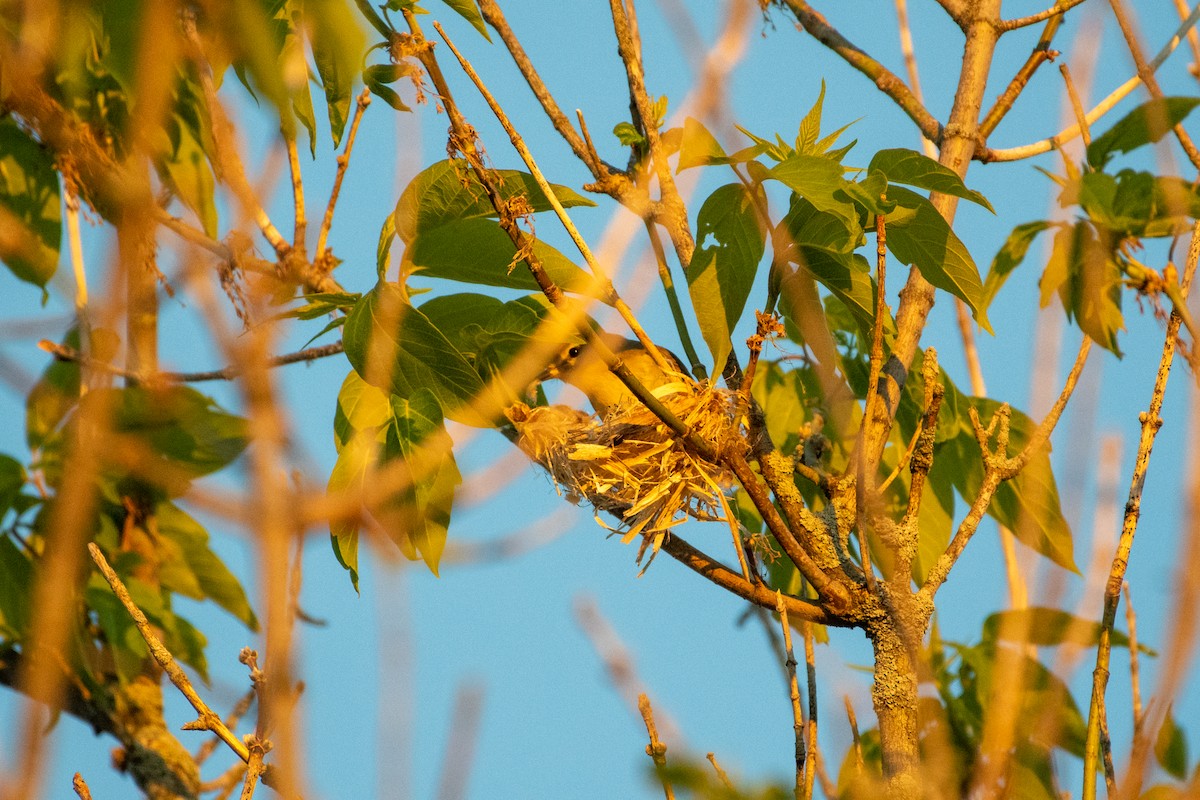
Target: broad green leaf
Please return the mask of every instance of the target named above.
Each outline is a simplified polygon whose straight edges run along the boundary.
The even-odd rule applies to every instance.
[[[436,576],[440,559],[445,545],[455,491],[462,479],[453,455],[451,442],[442,422],[441,408],[431,392],[420,390],[407,399],[391,397],[392,414],[382,453],[384,463],[395,458],[404,458],[412,472],[414,485],[402,497],[387,503],[373,512],[389,535],[410,559],[417,553]]]
[[[391,249],[393,243],[397,237],[395,229],[395,220],[393,215],[387,215],[381,227],[377,248],[377,279],[381,281],[385,280],[388,267]]]
[[[1154,749],[1156,759],[1167,773],[1179,780],[1187,780],[1189,767],[1188,745],[1185,730],[1178,725],[1173,716],[1172,709],[1169,708],[1156,738]]]
[[[812,248],[801,247],[796,255],[799,267],[806,270],[847,307],[864,332],[873,330],[875,316],[876,296],[875,284],[868,272],[869,266],[865,258],[858,254],[840,255]],[[894,331],[894,324],[889,313],[884,322],[885,331]],[[785,287],[790,277],[784,279]]]
[[[1082,221],[1062,229],[1055,237],[1052,251],[1040,283],[1041,304],[1044,308],[1053,294],[1057,292],[1069,319],[1075,319],[1082,330],[1099,344],[1120,357],[1121,353],[1117,343],[1117,332],[1124,327],[1121,311],[1121,270],[1112,257],[1115,244],[1105,233]]]
[[[881,150],[873,157],[868,169],[871,173],[877,169],[885,174],[889,183],[898,183],[967,199],[995,213],[991,204],[981,193],[967,188],[956,172],[919,152],[902,148]]]
[[[800,445],[799,433],[803,425],[811,420],[804,403],[807,392],[804,377],[801,370],[785,370],[776,362],[760,362],[752,383],[752,394],[764,411],[768,432],[776,446],[783,452],[790,453]],[[761,517],[758,523],[761,527]]]
[[[347,358],[358,373],[371,383],[401,398],[408,398],[420,389],[428,389],[437,399],[446,415],[457,421],[476,426],[489,426],[502,415],[496,398],[484,398],[485,384],[468,361],[430,321],[424,314],[410,304],[402,289],[395,284],[380,283],[354,307],[344,327],[343,338]]]
[[[206,234],[215,239],[218,235],[218,218],[214,197],[215,182],[211,166],[203,147],[188,123],[176,116],[172,122],[178,142],[174,150],[163,158],[160,172],[165,172],[169,183],[182,200],[198,217]]]
[[[8,455],[0,454],[0,521],[2,521],[9,509],[13,507],[27,479],[26,471],[21,463]]]
[[[730,158],[717,140],[702,123],[691,117],[687,117],[684,123],[678,161],[676,169],[677,173],[692,167],[732,163],[735,159]]]
[[[1063,204],[1077,203],[1085,210],[1091,222],[1110,231],[1113,238],[1119,240],[1128,237],[1155,237],[1174,236],[1190,227],[1190,219],[1200,216],[1200,200],[1189,183],[1175,177],[1157,177],[1149,173],[1123,170],[1115,176],[1104,173],[1089,172],[1067,186],[1060,200]]]
[[[1099,622],[1079,617],[1067,611],[1045,607],[1034,607],[994,613],[988,616],[983,625],[982,634],[984,641],[1014,641],[1041,646],[1055,646],[1063,644],[1070,644],[1093,647],[1099,643],[1102,627]],[[1129,638],[1119,631],[1113,630],[1109,641],[1113,646],[1129,648]],[[1153,654],[1147,647],[1139,646],[1140,651]]]
[[[340,453],[345,446],[350,443],[357,431],[375,430],[382,427],[388,420],[390,413],[390,405],[387,395],[381,390],[363,380],[356,371],[351,370],[344,380],[338,395],[334,419],[335,450]]]
[[[804,155],[792,155],[770,170],[770,176],[783,183],[818,209],[841,217],[849,227],[857,223],[858,216],[849,196],[844,192],[847,182],[843,176],[844,170],[840,163],[826,156]]]
[[[444,225],[474,218],[495,218],[496,213],[480,183],[463,160],[437,162],[418,174],[403,191],[395,209],[395,231],[407,245],[418,237]],[[523,195],[532,211],[538,212],[550,209],[551,205],[531,175],[514,170],[493,170],[503,181],[500,192],[503,199],[508,200]],[[552,185],[556,197],[565,208],[596,205],[566,186]]]
[[[158,531],[165,541],[173,542],[184,563],[164,564],[164,586],[198,599],[209,598],[253,631],[258,630],[258,621],[241,584],[221,559],[209,546],[209,534],[197,521],[172,502],[165,502],[158,505],[156,512]],[[188,588],[199,589],[199,595],[168,585],[167,576],[184,570],[191,575],[182,579]]]
[[[95,390],[84,397],[82,404],[90,403],[101,392],[111,392],[113,432],[142,439],[156,458],[161,459],[166,469],[194,477],[210,474],[227,466],[239,456],[249,443],[247,422],[242,418],[225,412],[208,397],[187,386],[143,387]]]
[[[1200,98],[1188,97],[1170,97],[1149,101],[1130,112],[1105,133],[1093,140],[1087,151],[1088,164],[1100,170],[1114,154],[1129,152],[1148,143],[1157,142],[1186,117],[1200,102]]]
[[[348,5],[340,0],[306,0],[304,10],[306,25],[315,64],[323,86],[334,147],[338,147],[350,112],[354,81],[357,75],[366,40]]]
[[[982,305],[984,309],[989,308],[995,297],[1010,275],[1023,261],[1032,243],[1039,233],[1054,226],[1049,221],[1034,221],[1019,225],[1014,228],[993,260],[984,282]]]
[[[860,182],[847,181],[844,190],[860,207],[865,209],[869,215],[888,214],[895,208],[896,204],[884,196],[888,186],[888,181],[884,173],[878,170],[871,170],[866,178]]]
[[[895,200],[903,208],[913,211],[912,216],[900,223],[887,224],[886,233],[887,248],[903,263],[914,265],[931,284],[962,299],[972,311],[976,322],[990,333],[992,329],[987,319],[982,282],[977,268],[967,249],[935,207],[925,197],[899,186],[891,186],[888,191],[889,199]]]
[[[415,267],[415,275],[455,280],[460,282],[532,291],[540,288],[526,265],[517,258],[515,245],[495,220],[482,218],[469,218],[445,223],[420,233],[410,246],[405,258]],[[593,284],[592,278],[553,247],[539,240],[534,240],[532,249],[549,278],[566,291],[587,294]]]
[[[279,319],[292,318],[304,320],[309,320],[322,317],[352,308],[362,296],[358,293],[342,292],[324,292],[304,295],[301,299],[303,304],[277,315]]]
[[[644,137],[631,122],[623,121],[616,124],[613,129],[613,134],[623,146],[630,147],[643,145],[646,141]]]
[[[52,155],[27,135],[9,115],[0,120],[0,210],[9,243],[3,253],[3,260],[16,277],[43,289],[57,270],[61,238],[61,199],[59,182]]]
[[[206,684],[209,682],[208,666],[205,651],[207,644],[207,637],[182,616],[174,615],[173,646],[172,653],[177,653],[184,662],[196,670]]]
[[[863,231],[856,218],[851,219],[842,214],[820,210],[809,200],[794,194],[790,197],[789,210],[775,232],[775,237],[780,241],[799,248],[817,248],[839,254],[850,254],[863,243]]]
[[[701,331],[714,359],[714,373],[719,374],[731,349],[730,335],[745,307],[765,246],[765,229],[759,218],[750,192],[742,184],[728,184],[715,190],[701,206],[697,221],[697,247],[687,272],[689,292]]]
[[[28,556],[9,535],[0,535],[0,637],[11,641],[22,639],[27,632],[30,617],[33,583],[33,567]]]
[[[442,0],[445,4],[469,22],[484,38],[490,42],[491,40],[477,4],[475,0]]]
[[[367,472],[374,466],[378,450],[374,429],[360,430],[350,429],[349,434],[338,448],[338,457],[329,477],[327,488],[328,494],[335,495],[345,492],[358,494],[362,492]],[[354,590],[359,592],[358,548],[360,521],[357,515],[350,517],[340,517],[330,521],[331,544],[338,561],[349,573]],[[370,392],[386,398],[380,390],[362,383]],[[339,396],[339,414],[342,407]],[[357,376],[352,370],[350,376]],[[351,381],[348,375],[347,384]]]

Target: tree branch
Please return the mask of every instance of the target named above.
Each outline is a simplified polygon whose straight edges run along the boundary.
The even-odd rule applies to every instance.
[[[1027,26],[1033,25],[1053,17],[1059,17],[1067,11],[1080,4],[1085,0],[1058,0],[1055,5],[1040,12],[1011,20],[1005,20],[1000,23],[1001,32],[1004,33]]]
[[[245,370],[236,366],[205,372],[184,372],[127,370],[112,366],[106,362],[86,357],[74,348],[47,340],[39,340],[38,347],[61,361],[73,362],[123,378],[132,378],[147,383],[158,381],[173,383],[201,382],[216,380],[232,380],[242,375]],[[307,362],[345,352],[341,341],[327,345],[305,349],[269,359],[268,366],[275,367],[302,362]]]
[[[864,51],[853,44],[827,22],[824,16],[810,7],[804,0],[784,0],[802,27],[811,35],[873,81],[879,89],[891,98],[913,121],[926,139],[939,145],[943,137],[943,126],[925,107],[901,79]]]

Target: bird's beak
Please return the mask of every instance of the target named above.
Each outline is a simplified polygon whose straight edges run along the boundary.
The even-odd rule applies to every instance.
[[[537,376],[536,381],[540,382],[553,379],[557,379],[561,377],[559,370],[559,364],[556,362],[552,362]]]

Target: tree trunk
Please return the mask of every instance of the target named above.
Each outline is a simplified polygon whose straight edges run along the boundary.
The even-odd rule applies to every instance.
[[[873,646],[875,667],[872,698],[879,728],[886,796],[890,800],[914,800],[921,796],[920,759],[918,736],[918,685],[916,664],[902,634],[893,619],[885,619],[867,631]],[[912,641],[919,641],[919,634]]]

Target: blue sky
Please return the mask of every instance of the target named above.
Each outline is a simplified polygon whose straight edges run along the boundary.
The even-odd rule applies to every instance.
[[[663,557],[638,579],[633,549],[608,538],[587,509],[567,509],[543,473],[526,467],[496,496],[455,510],[451,542],[488,541],[546,520],[564,535],[520,557],[485,566],[446,564],[439,579],[384,547],[363,550],[361,597],[332,558],[325,530],[309,531],[302,606],[326,626],[301,628],[298,666],[307,686],[300,717],[307,743],[310,797],[435,797],[448,751],[447,740],[456,691],[475,686],[483,693],[480,726],[469,767],[468,798],[653,797],[662,791],[648,782],[642,722],[606,678],[603,663],[576,621],[576,604],[592,601],[624,641],[664,726],[670,754],[714,752],[730,773],[751,780],[789,780],[792,720],[775,654],[754,621],[738,625],[745,606]],[[860,139],[847,164],[865,164],[878,148],[919,146],[915,128],[867,81],[773,10],[768,23],[752,23],[746,53],[729,86],[732,118],[757,134],[791,136],[826,80],[825,128],[859,120],[845,137]],[[1127,297],[1123,360],[1097,352],[1085,373],[1078,397],[1054,436],[1056,473],[1082,570],[1090,564],[1100,443],[1105,436],[1121,437],[1116,509],[1099,526],[1114,537],[1136,446],[1137,416],[1148,401],[1164,325]],[[446,119],[426,104],[407,116],[375,102],[363,122],[331,240],[344,287],[363,292],[372,286],[377,232],[406,182],[421,167],[444,156]],[[602,155],[622,164],[625,156],[608,130],[628,116],[624,79],[605,5],[529,0],[506,12],[564,109],[583,108]],[[1129,574],[1144,642],[1160,647],[1168,631],[1187,477],[1189,374],[1178,366],[1168,396]],[[990,395],[1029,410],[1033,365],[1055,362],[1049,350],[1036,351],[1038,265],[1045,259],[1038,244],[992,307],[997,336],[978,338]],[[962,203],[956,228],[983,270],[1013,225],[1052,214],[1052,184],[1032,168],[1061,169],[1054,157],[970,168],[966,183],[988,195],[999,215]],[[589,178],[545,120],[500,44],[489,44],[438,3],[427,3],[504,104],[552,181],[578,187]],[[320,484],[333,464],[332,411],[347,363],[337,358],[279,371],[303,465]],[[9,335],[0,344],[11,379],[0,390],[0,413],[21,420],[24,390],[45,362],[34,341],[58,336],[70,305],[68,283],[58,284],[46,309],[38,309],[36,291],[0,273],[0,320],[51,320],[33,336]],[[836,631],[818,654],[823,720],[821,744],[834,771],[849,739],[840,698],[851,695],[863,727],[869,726],[869,649],[858,631]],[[995,528],[986,523],[939,597],[943,636],[972,642],[983,619],[1006,602]],[[1099,49],[1092,95],[1099,98],[1134,73],[1107,6],[1093,0],[1074,13],[1055,42],[1078,77]],[[111,772],[106,742],[68,718],[57,727],[45,796],[68,797],[70,774],[81,770],[98,798],[134,796],[132,784]],[[925,97],[937,116],[947,112],[961,54],[961,35],[932,3],[915,3],[911,13]],[[673,120],[694,79],[688,57],[660,10],[674,4],[645,2],[639,7],[650,91],[669,96]],[[1060,130],[1062,79],[1047,65],[989,143],[1002,148],[1043,138]],[[228,708],[247,683],[236,652],[255,638],[220,613],[201,605],[190,615],[209,636],[213,706]],[[831,23],[899,74],[903,74],[892,2],[825,3]],[[218,363],[196,307],[185,299],[164,300],[164,368],[207,369]],[[443,51],[443,69],[496,166],[519,167],[519,160],[466,80]],[[942,296],[924,338],[959,385],[967,385],[950,302]],[[1099,617],[1099,583],[1085,595],[1085,581],[1029,559],[1037,569],[1033,592],[1060,591],[1065,605]],[[262,165],[273,125],[229,82],[250,165]],[[255,545],[251,535],[209,518],[217,548],[253,588]],[[986,97],[994,98],[1033,45],[1040,27],[1005,37]],[[1114,740],[1124,754],[1129,730],[1126,668],[1118,652],[1109,696]],[[485,431],[458,454],[468,478],[511,450],[500,436]],[[1168,3],[1139,10],[1148,51],[1156,52],[1178,22]],[[1196,94],[1185,44],[1159,73],[1168,94]],[[325,137],[304,175],[316,203],[327,194],[334,160]],[[651,333],[668,347],[677,347],[665,304],[655,297],[639,314]],[[590,241],[598,242],[615,210],[607,203],[572,214]],[[6,754],[20,705],[0,694],[0,769],[13,769]],[[726,529],[692,523],[684,536],[710,552],[725,553]],[[707,3],[686,2],[706,43],[714,38],[719,17]],[[110,254],[103,232],[90,230],[88,254],[97,280]],[[21,425],[0,428],[0,451],[24,456]],[[1079,338],[1077,330],[1065,330],[1056,372],[1063,375]],[[289,229],[290,199],[278,184],[270,213]],[[1191,680],[1175,712],[1181,719],[1200,714]],[[1071,682],[1084,702],[1092,655],[1086,653]],[[321,321],[290,328],[287,350],[305,343]],[[169,714],[175,727],[191,718],[190,710],[169,691]],[[1076,19],[1088,15],[1104,19],[1103,32],[1080,37]],[[709,169],[691,206],[728,178]],[[1007,18],[1041,10],[1040,2],[1006,2]],[[627,269],[646,270],[651,262],[637,239]],[[565,240],[546,217],[537,232],[568,252]],[[231,388],[208,384],[201,388],[236,409]],[[1152,688],[1157,664],[1143,659],[1144,692]],[[1071,789],[1078,785],[1076,763],[1062,762]],[[896,270],[888,281],[892,306],[901,279]],[[1111,119],[1145,99],[1135,92]],[[1062,320],[1061,308],[1052,304],[1042,319]],[[1145,261],[1159,267],[1163,254],[1151,250]],[[197,746],[199,735],[182,733],[185,744]]]

